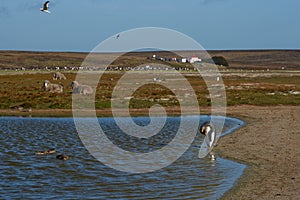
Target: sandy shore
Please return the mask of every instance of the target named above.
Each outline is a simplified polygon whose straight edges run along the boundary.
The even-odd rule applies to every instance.
[[[229,107],[227,114],[230,116],[237,117],[247,122],[246,126],[223,138],[221,138],[216,149],[220,156],[238,161],[246,164],[249,166],[234,188],[225,195],[223,199],[300,199],[300,153],[299,149],[300,141],[300,106],[281,106],[269,107],[247,106],[237,106],[235,107]]]
[[[246,125],[228,136],[221,138],[215,150],[218,156],[238,161],[249,165],[244,174],[236,184],[235,187],[226,194],[223,199],[300,199],[300,153],[299,149],[300,141],[300,106],[266,106],[262,107],[258,106],[236,106],[227,108],[227,115],[239,118],[245,121]],[[21,115],[44,116],[69,116],[72,114],[71,110],[34,110],[28,113],[14,110],[0,110],[0,115]],[[103,116],[111,116],[110,110],[97,110]],[[145,114],[147,110],[134,110],[133,113],[137,115]],[[174,108],[168,111],[174,114],[178,114],[178,110]]]

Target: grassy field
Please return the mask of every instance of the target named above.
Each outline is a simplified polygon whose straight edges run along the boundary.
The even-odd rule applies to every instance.
[[[226,90],[227,105],[231,106],[238,105],[300,105],[300,66],[299,51],[211,51],[211,55],[223,55],[229,62],[230,68],[219,67]],[[87,54],[83,53],[32,52],[0,51],[0,109],[8,109],[12,110],[21,108],[28,109],[72,109],[72,96],[70,84],[76,77],[76,71],[64,70],[67,80],[57,81],[51,80],[56,66],[65,66],[70,67],[79,66]],[[158,103],[165,107],[170,108],[179,106],[179,101],[172,91],[154,82],[142,86],[133,93],[133,97],[130,101],[130,108],[134,109],[147,108]],[[111,107],[112,92],[117,82],[123,75],[125,71],[107,71],[102,77],[96,90],[96,94],[95,105],[97,109],[105,109]],[[211,103],[209,96],[208,90],[204,81],[197,73],[190,71],[186,71],[182,73],[195,91],[200,106],[205,107],[209,107]],[[153,54],[148,52],[146,53],[128,53],[119,58],[111,64],[112,67],[121,66],[135,66],[151,62],[162,62],[146,59]],[[50,80],[51,82],[60,84],[64,86],[64,92],[60,94],[55,94],[44,92],[42,88],[44,80]],[[189,67],[189,64],[167,63],[173,67]],[[173,56],[168,52],[159,52],[160,56]],[[166,75],[168,81],[172,81],[172,76]],[[109,60],[112,55],[107,53],[106,58]],[[138,72],[135,81],[140,82]],[[152,73],[150,71],[140,73]],[[284,70],[281,66],[285,66]]]
[[[70,84],[76,78],[76,73],[65,73],[67,80],[56,81],[52,80],[52,76],[53,72],[44,73],[22,74],[12,74],[0,75],[0,109],[12,109],[21,106],[25,108],[40,109],[72,109],[72,97]],[[254,72],[244,76],[245,73],[237,72],[225,72],[222,76],[226,89],[227,104],[231,106],[244,104],[251,105],[300,105],[300,73],[295,72],[278,74],[278,72],[271,72],[263,74]],[[158,84],[151,83],[145,85],[134,92],[133,97],[130,101],[130,108],[148,108],[154,104],[159,103],[166,107],[178,106],[179,103],[172,91]],[[96,100],[95,104],[97,109],[106,108],[110,108],[110,102],[113,89],[116,83],[122,76],[122,72],[111,72],[103,74],[96,91]],[[196,93],[200,106],[210,106],[210,101],[207,88],[203,80],[198,74],[186,73],[186,78],[190,83]],[[54,83],[58,83],[64,86],[64,92],[60,94],[47,93],[42,90],[43,80],[49,80]],[[169,101],[162,101],[167,98]]]

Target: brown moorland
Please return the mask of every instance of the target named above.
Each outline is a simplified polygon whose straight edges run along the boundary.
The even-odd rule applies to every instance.
[[[223,56],[229,63],[229,69],[248,69],[252,70],[257,69],[257,70],[268,69],[286,69],[295,70],[300,69],[300,50],[211,50],[206,52],[212,57],[215,56]],[[54,68],[58,66],[65,67],[69,67],[80,66],[88,54],[84,52],[46,52],[24,51],[2,51],[0,53],[0,69],[19,69],[23,67],[28,69],[35,68],[45,69],[45,67]],[[154,54],[161,57],[178,57],[178,55],[190,55],[188,56],[202,54],[198,52],[188,51],[183,52],[130,52],[123,55],[123,57],[113,64],[118,65],[124,65],[148,63],[147,57],[151,57]],[[113,57],[111,53],[102,54],[102,58],[106,57],[108,61]]]

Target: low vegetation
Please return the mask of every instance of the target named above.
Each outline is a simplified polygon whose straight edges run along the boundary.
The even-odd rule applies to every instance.
[[[213,62],[217,65],[225,66],[228,67],[229,65],[226,59],[222,56],[213,56],[212,58]]]
[[[0,109],[72,109],[72,92],[71,83],[76,79],[76,70],[69,70],[75,66],[80,66],[87,53],[30,52],[0,51]],[[244,104],[253,105],[300,105],[300,74],[298,70],[297,65],[299,58],[299,51],[249,51],[248,53],[244,51],[215,51],[211,51],[212,58],[218,64],[229,67],[219,67],[226,89],[227,105],[231,106]],[[130,98],[130,108],[135,109],[144,108],[148,108],[155,104],[161,104],[162,106],[171,108],[179,106],[180,101],[171,90],[160,85],[154,81],[137,89]],[[95,92],[95,107],[99,109],[111,108],[112,92],[117,82],[125,72],[122,70],[109,70],[104,73]],[[116,60],[110,65],[110,69],[118,68],[120,66],[133,67],[151,62],[152,63],[159,63],[164,62],[170,66],[177,69],[189,69],[190,63],[183,63],[160,61],[151,59],[152,53],[150,52],[136,53],[132,52],[124,55]],[[198,99],[199,105],[207,107],[211,105],[211,100],[204,80],[193,70],[187,70],[182,73],[193,87]],[[48,80],[52,83],[64,85],[63,92],[58,94],[45,92],[42,88],[44,80]],[[53,80],[52,77],[58,66],[67,78],[66,80]],[[172,56],[169,52],[158,52],[161,57]],[[265,68],[264,61],[268,61],[268,64],[279,70],[272,70],[272,67]],[[282,59],[283,55],[289,55],[289,62]],[[111,54],[104,54],[106,60],[110,59]],[[288,68],[279,68],[283,65],[288,66],[292,71],[287,71]],[[269,61],[273,54],[275,56],[273,62]],[[140,77],[137,71],[136,81],[138,82]],[[163,81],[167,81],[172,80],[172,76]],[[236,69],[240,64],[245,66]],[[248,62],[244,63],[244,57]],[[257,58],[261,58],[261,60],[253,60]],[[255,61],[257,65],[253,68]],[[142,73],[151,73],[151,71]],[[260,67],[257,72],[257,67]]]
[[[76,73],[66,73],[67,80],[51,80],[53,72],[44,73],[3,75],[0,76],[0,109],[18,109],[19,107],[37,109],[72,109],[72,95],[71,82],[76,78]],[[243,77],[236,73],[229,74],[225,73],[223,79],[226,89],[227,104],[232,106],[244,104],[257,105],[277,105],[281,104],[288,105],[300,105],[300,83],[299,74],[295,76],[291,76],[288,74],[283,74],[279,76],[261,77]],[[130,101],[130,108],[148,108],[158,103],[166,107],[174,107],[179,106],[179,101],[173,93],[167,88],[153,82],[153,83],[144,85],[133,93],[133,97]],[[97,89],[95,105],[97,109],[107,108],[111,108],[111,102],[112,92],[117,82],[123,73],[109,72],[103,75]],[[205,82],[200,78],[198,74],[186,74],[186,77],[195,91],[200,106],[210,106],[210,100]],[[61,94],[44,92],[42,88],[44,80],[50,80],[51,82],[60,84],[64,86],[64,90]]]

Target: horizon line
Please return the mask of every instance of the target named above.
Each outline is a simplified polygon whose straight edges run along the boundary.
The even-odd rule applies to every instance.
[[[0,52],[6,52],[4,51],[11,52],[34,52],[53,53],[82,53],[86,54],[91,53],[133,53],[138,53],[157,52],[170,52],[175,51],[173,52],[184,51],[209,51],[207,52],[212,51],[300,51],[300,48],[256,48],[258,49],[250,48],[247,48],[243,49],[215,49],[191,50],[162,50],[158,49],[158,50],[153,49],[145,50],[140,50],[128,52],[90,52],[86,51],[58,50],[24,50],[18,49],[20,50],[14,49],[0,49]]]

